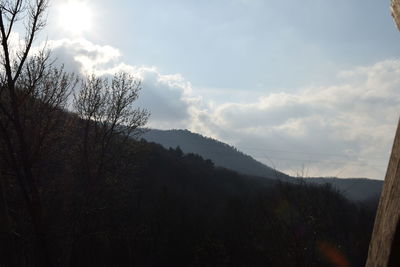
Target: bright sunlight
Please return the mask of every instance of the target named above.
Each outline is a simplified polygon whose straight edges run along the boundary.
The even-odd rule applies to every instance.
[[[92,25],[93,13],[91,7],[86,4],[88,3],[78,0],[70,0],[60,6],[58,11],[59,13],[59,22],[60,26],[63,30],[75,35],[79,35],[92,29]]]

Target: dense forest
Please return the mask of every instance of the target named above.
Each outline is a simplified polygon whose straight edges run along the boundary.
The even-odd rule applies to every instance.
[[[330,185],[305,182],[301,179],[288,183],[274,178],[243,174],[215,165],[213,161],[191,153],[185,153],[179,148],[166,148],[139,138],[149,116],[149,111],[134,106],[142,85],[130,74],[122,72],[110,77],[87,76],[77,77],[55,64],[50,52],[44,48],[32,56],[30,52],[37,34],[46,24],[46,11],[49,3],[45,0],[26,1],[10,0],[0,4],[0,30],[2,54],[0,73],[0,266],[239,266],[364,266],[377,202],[352,202]],[[10,47],[10,33],[21,19],[25,26],[26,37],[19,47]]]
[[[41,186],[44,197],[45,220],[49,253],[52,262],[58,266],[279,266],[363,266],[366,259],[369,240],[373,222],[375,207],[351,202],[329,186],[310,185],[302,182],[295,184],[255,177],[244,176],[226,169],[215,167],[212,162],[194,154],[184,154],[178,149],[167,150],[156,144],[144,142],[129,141],[125,151],[117,151],[121,157],[118,161],[108,161],[105,173],[88,187],[84,186],[76,173],[80,165],[73,147],[64,148],[68,151],[46,162],[46,172],[42,173]],[[1,262],[3,266],[29,266],[34,256],[34,244],[31,225],[15,185],[11,184],[7,189],[8,217],[12,222],[10,226],[2,216],[2,234]],[[341,260],[348,265],[338,265]]]

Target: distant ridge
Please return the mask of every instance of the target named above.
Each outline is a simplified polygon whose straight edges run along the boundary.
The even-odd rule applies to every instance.
[[[298,178],[292,177],[274,169],[260,162],[238,150],[234,147],[220,141],[194,133],[188,130],[166,130],[148,129],[142,136],[146,141],[157,143],[168,149],[171,148],[175,149],[179,146],[183,153],[192,153],[200,155],[205,159],[209,159],[213,161],[215,165],[229,169],[245,175],[262,177],[297,183],[302,182],[320,184],[329,184],[344,195],[349,199],[355,201],[366,201],[370,200],[376,203],[379,197],[383,183],[383,181],[361,178],[352,178],[320,177]]]
[[[202,156],[203,158],[212,160],[216,166],[218,166],[233,170],[239,173],[249,175],[285,180],[289,178],[289,176],[259,162],[250,156],[245,154],[234,147],[214,139],[206,137],[188,130],[160,130],[152,129],[145,132],[141,137],[148,141],[158,143],[167,148],[175,148],[179,146],[184,153],[193,153]]]
[[[373,200],[377,202],[379,199],[381,191],[383,185],[383,181],[363,178],[347,178],[325,177],[315,177],[311,178],[304,178],[305,181],[317,184],[326,184],[328,183],[332,185],[332,187],[340,192],[345,196],[350,199],[356,201],[364,201]]]

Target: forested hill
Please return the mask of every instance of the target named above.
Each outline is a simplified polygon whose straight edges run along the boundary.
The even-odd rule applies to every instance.
[[[121,147],[117,138],[106,155],[105,168],[94,180],[88,180],[79,170],[84,167],[81,163],[78,150],[73,146],[65,146],[63,142],[55,144],[58,151],[63,146],[65,152],[42,163],[45,168],[41,176],[41,187],[44,199],[43,208],[46,212],[45,222],[51,260],[59,266],[236,266],[332,266],[331,250],[348,266],[364,266],[375,213],[374,205],[355,205],[329,186],[304,183],[285,183],[278,180],[240,175],[236,172],[214,166],[212,162],[194,154],[184,154],[178,149],[164,149],[161,145],[130,140]],[[34,241],[22,202],[14,183],[7,188],[9,209],[15,211],[10,215],[16,222],[10,226],[18,230],[18,235],[6,232],[0,242],[0,266],[34,266],[26,263],[32,258]],[[0,212],[0,229],[8,229],[4,214]],[[78,143],[80,138],[67,132],[68,139]]]
[[[185,130],[161,130],[151,129],[144,133],[142,137],[148,141],[158,143],[167,148],[175,148],[179,146],[184,153],[193,153],[202,156],[203,158],[212,160],[216,166],[227,168],[243,174],[250,175],[272,178],[276,178],[281,180],[285,180],[289,179],[289,176],[259,162],[250,156],[243,153],[232,146],[214,139],[202,136],[202,135]]]
[[[166,148],[175,148],[179,147],[185,153],[193,153],[202,156],[203,158],[212,160],[216,166],[220,166],[246,175],[250,175],[277,179],[292,182],[296,182],[297,179],[289,176],[257,161],[252,157],[241,152],[232,146],[214,139],[202,136],[202,135],[185,130],[160,130],[152,129],[145,132],[142,137],[148,141],[160,144]],[[343,179],[328,177],[308,178],[304,181],[319,184],[331,184],[334,189],[338,191],[351,200],[356,201],[362,201],[371,200],[375,202],[379,197],[383,182],[376,180],[360,178]]]

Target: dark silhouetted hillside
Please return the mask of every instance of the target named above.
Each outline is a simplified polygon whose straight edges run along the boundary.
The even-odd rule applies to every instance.
[[[166,149],[157,144],[131,140],[123,147],[110,147],[104,172],[94,180],[86,181],[79,170],[81,164],[75,147],[67,144],[77,143],[80,137],[72,132],[65,135],[65,142],[57,144],[58,151],[63,151],[42,164],[46,165],[41,177],[41,188],[44,197],[43,208],[46,212],[46,226],[51,260],[58,266],[287,266],[332,266],[332,252],[349,266],[364,266],[375,213],[374,206],[355,204],[345,198],[330,185],[313,185],[299,180],[295,183],[286,183],[278,180],[245,175],[223,168],[214,166],[213,162],[193,153],[184,154],[180,149]],[[0,236],[0,266],[28,266],[34,251],[30,224],[18,193],[11,182],[7,192],[8,210],[14,211],[8,215],[13,223],[9,231],[4,213],[0,213],[0,228],[4,230]]]
[[[200,155],[204,158],[212,160],[217,166],[219,166],[236,171],[243,174],[272,178],[277,178],[283,180],[289,179],[287,175],[259,162],[250,156],[241,152],[232,146],[214,139],[202,136],[202,135],[185,130],[160,130],[152,129],[144,133],[143,138],[151,142],[159,143],[166,148],[175,148],[179,146],[184,153],[192,153]]]
[[[199,134],[191,132],[187,130],[160,130],[150,129],[142,136],[146,140],[160,144],[166,148],[174,148],[178,147],[185,153],[192,153],[200,155],[204,158],[212,160],[217,166],[221,166],[238,172],[243,174],[271,178],[275,178],[290,182],[296,182],[298,178],[291,177],[268,166],[257,161],[250,156],[239,151],[235,148],[229,145],[214,139],[205,137]],[[344,179],[326,177],[322,178],[309,178],[303,179],[307,182],[319,184],[331,184],[333,188],[343,193],[348,199],[355,201],[366,201],[364,200],[379,198],[383,182],[378,180],[358,178]]]

